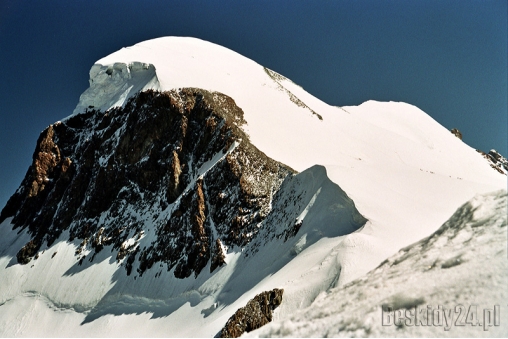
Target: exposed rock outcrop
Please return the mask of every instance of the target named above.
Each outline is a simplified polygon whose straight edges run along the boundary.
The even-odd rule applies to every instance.
[[[489,163],[491,167],[501,174],[508,175],[508,160],[495,150],[490,150],[488,154],[482,151],[477,149],[476,151],[480,153]]]
[[[458,129],[454,128],[452,130],[451,128],[451,133],[455,135],[455,136],[461,140],[462,140],[462,134]]]
[[[282,84],[283,81],[293,82],[292,81],[278,73],[269,69],[265,67],[264,70],[269,77],[278,85],[278,89],[286,93],[291,101],[298,106],[304,108],[308,110],[320,120],[323,120],[322,116],[313,110],[309,107]]]
[[[257,329],[272,321],[273,311],[282,303],[283,289],[272,289],[274,290],[262,292],[249,301],[245,307],[238,309],[232,317],[230,317],[226,324],[220,332],[220,337],[225,338],[234,338],[239,337],[244,333]]]
[[[216,239],[216,241],[212,249],[212,256],[211,261],[210,272],[212,272],[218,267],[222,266],[226,263],[225,261],[225,257],[220,239]]]
[[[12,216],[14,228],[28,228],[32,238],[18,253],[18,263],[27,264],[44,243],[51,245],[64,230],[69,230],[70,240],[79,239],[81,244],[76,253],[80,262],[90,253],[90,260],[105,247],[111,245],[117,250],[116,259],[124,261],[129,274],[134,267],[140,275],[156,262],[166,263],[168,270],[175,268],[174,275],[180,278],[196,275],[211,261],[211,272],[225,263],[225,251],[232,246],[245,246],[258,232],[262,222],[270,212],[273,196],[285,178],[293,174],[293,170],[269,158],[252,145],[240,126],[245,123],[243,112],[229,96],[197,89],[181,89],[163,93],[152,91],[142,92],[128,101],[125,106],[104,112],[91,109],[50,126],[41,133],[31,165],[19,189],[10,199],[0,215],[0,221]],[[150,230],[156,239],[141,250],[137,244],[143,233]]]

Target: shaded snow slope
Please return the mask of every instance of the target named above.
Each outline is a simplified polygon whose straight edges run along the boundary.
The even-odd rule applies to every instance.
[[[356,210],[353,203],[339,187],[328,179],[324,167],[316,166],[285,180],[275,200],[277,204],[267,222],[271,228],[266,230],[244,249],[251,255],[244,255],[238,251],[227,251],[226,265],[211,274],[208,266],[195,278],[177,279],[158,264],[145,272],[142,277],[129,275],[111,255],[112,246],[105,246],[92,263],[85,261],[81,267],[77,265],[74,253],[80,246],[80,240],[68,241],[67,231],[51,247],[43,246],[39,257],[26,265],[16,264],[16,249],[30,239],[26,231],[12,232],[9,218],[0,225],[0,256],[0,336],[208,336],[212,336],[220,330],[232,314],[258,293],[282,285],[288,292],[275,318],[291,314],[295,308],[309,305],[319,293],[335,286],[340,268],[337,264],[335,246],[349,233],[361,226],[366,221]],[[277,220],[285,220],[285,215],[291,215],[302,224],[296,236],[284,240],[286,225],[278,224]],[[281,198],[301,197],[296,203]],[[150,243],[141,239],[141,246]],[[146,228],[154,227],[147,221]]]
[[[285,320],[269,324],[247,336],[272,337],[355,337],[359,336],[384,337],[506,337],[508,333],[506,318],[508,294],[507,227],[507,192],[503,190],[488,194],[476,196],[458,209],[433,235],[401,250],[367,275],[344,286],[322,293],[310,307],[294,313]],[[439,310],[439,306],[448,311],[446,316]],[[383,320],[382,308],[387,311]],[[402,321],[395,321],[395,314]],[[429,305],[433,313],[427,312]]]

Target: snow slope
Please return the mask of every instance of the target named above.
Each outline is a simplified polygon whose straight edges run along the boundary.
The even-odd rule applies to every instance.
[[[399,249],[435,232],[460,205],[476,194],[506,188],[507,178],[493,170],[480,155],[419,109],[406,103],[367,102],[357,107],[332,107],[314,97],[288,79],[226,48],[194,38],[165,37],[148,41],[123,49],[97,61],[90,72],[90,88],[83,93],[73,114],[78,114],[90,106],[103,110],[122,105],[139,90],[196,87],[228,94],[244,111],[247,124],[244,128],[252,143],[270,157],[302,172],[308,169],[321,179],[301,184],[311,193],[307,214],[300,216],[313,220],[308,229],[301,229],[295,238],[281,246],[267,245],[254,256],[247,258],[232,252],[226,258],[227,265],[213,274],[203,273],[196,278],[177,280],[170,274],[164,274],[157,279],[149,279],[160,271],[153,267],[140,279],[128,278],[105,248],[94,263],[76,271],[73,253],[80,243],[65,241],[65,234],[35,262],[24,266],[15,264],[15,251],[30,239],[25,233],[12,232],[7,219],[0,227],[0,336],[214,336],[234,312],[259,292],[274,288],[285,288],[284,301],[275,314],[275,319],[286,319],[296,308],[309,306],[320,293],[336,286],[341,286],[363,275]],[[360,231],[344,236],[337,233],[334,219],[321,220],[322,207],[310,203],[313,198],[337,188],[352,199],[359,211],[369,221]],[[327,182],[322,176],[323,170],[331,181]]]
[[[263,337],[366,337],[506,337],[508,333],[506,319],[508,292],[506,288],[508,283],[507,238],[507,196],[506,189],[483,195],[478,195],[460,207],[446,223],[431,236],[400,251],[367,275],[348,284],[342,288],[335,288],[321,294],[310,307],[296,312],[285,320],[269,324],[249,335]],[[382,308],[392,307],[393,311],[386,312],[383,319]],[[427,313],[429,305],[432,311]],[[399,320],[395,321],[396,312]],[[417,321],[417,313],[421,320]]]

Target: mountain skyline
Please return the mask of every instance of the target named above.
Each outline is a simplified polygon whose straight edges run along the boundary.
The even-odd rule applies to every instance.
[[[310,4],[303,1],[260,1],[250,4],[222,1],[210,3],[203,1],[165,3],[150,1],[140,4],[129,0],[119,7],[113,2],[54,2],[50,5],[21,3],[6,1],[0,4],[0,61],[5,67],[0,92],[0,124],[2,128],[0,158],[0,203],[2,207],[17,188],[31,161],[32,152],[38,135],[46,126],[71,114],[81,94],[88,86],[88,70],[98,59],[114,51],[141,41],[162,36],[192,36],[220,44],[288,77],[317,97],[332,105],[358,105],[367,100],[402,101],[419,107],[448,129],[458,128],[469,146],[488,152],[492,147],[507,156],[506,45],[506,1],[452,1],[448,2],[426,1],[398,2],[356,1],[314,2]]]

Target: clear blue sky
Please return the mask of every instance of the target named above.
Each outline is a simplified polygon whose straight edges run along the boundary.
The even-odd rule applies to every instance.
[[[370,99],[385,101],[404,101],[418,106],[447,128],[458,128],[469,145],[487,151],[494,148],[507,156],[507,0],[387,1],[383,0],[245,1],[120,1],[94,0],[36,1],[2,0],[0,4],[0,153],[0,209],[18,187],[29,165],[38,135],[47,125],[71,114],[81,94],[88,86],[88,71],[95,61],[119,49],[147,39],[170,35],[198,37],[230,48],[288,77],[322,100],[333,105],[356,105]]]

